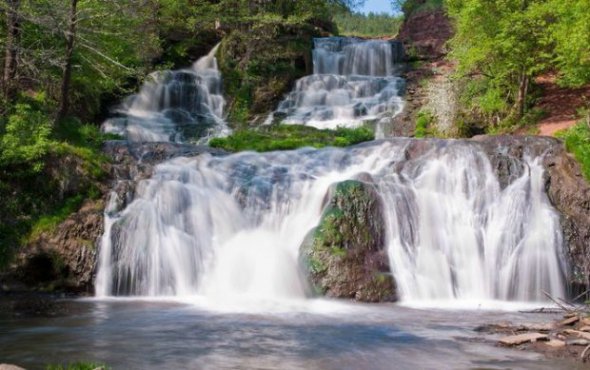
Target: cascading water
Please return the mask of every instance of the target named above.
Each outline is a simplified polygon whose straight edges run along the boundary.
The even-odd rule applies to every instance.
[[[156,166],[153,178],[139,182],[134,201],[124,210],[109,209],[103,242],[97,286],[98,296],[121,295],[160,296],[202,295],[218,298],[241,296],[258,299],[301,298],[306,297],[306,285],[298,265],[299,248],[308,232],[318,224],[327,192],[331,184],[363,174],[371,174],[382,198],[387,215],[388,247],[392,268],[402,299],[419,300],[444,299],[490,299],[536,301],[543,300],[542,291],[563,298],[565,267],[559,219],[544,193],[542,171],[538,158],[515,160],[523,172],[507,186],[501,185],[483,148],[474,142],[427,142],[431,148],[422,154],[407,155],[411,139],[397,139],[344,149],[304,149],[290,152],[244,153],[221,157],[202,155],[193,159],[178,158]]]
[[[403,49],[400,43],[395,41],[367,40],[352,38],[331,37],[314,39],[313,56],[314,74],[298,80],[294,89],[280,104],[274,116],[286,116],[281,122],[289,124],[304,124],[319,128],[356,127],[368,121],[375,122],[378,127],[402,110],[403,104],[400,95],[404,87],[404,80],[394,75],[399,71],[398,64],[403,56]]]
[[[174,71],[160,71],[152,73],[149,80],[145,83],[138,94],[130,97],[117,111],[118,117],[109,119],[102,125],[105,132],[121,135],[130,141],[139,142],[169,141],[176,142],[205,140],[215,136],[223,136],[230,132],[223,118],[223,112],[225,101],[221,92],[221,75],[218,69],[215,55],[218,45],[211,52],[194,63],[191,68]]]

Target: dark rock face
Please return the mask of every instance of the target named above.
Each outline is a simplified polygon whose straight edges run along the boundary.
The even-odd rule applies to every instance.
[[[36,238],[23,248],[17,257],[16,268],[13,276],[15,280],[33,288],[47,290],[60,290],[77,293],[91,293],[93,289],[93,284],[98,247],[103,230],[103,216],[104,202],[100,201],[87,201],[79,211],[73,214],[50,233],[43,233]]]
[[[0,278],[0,290],[31,290],[64,291],[81,294],[92,294],[101,237],[103,233],[105,205],[112,190],[117,194],[117,208],[122,209],[132,200],[137,182],[151,176],[154,165],[178,156],[196,156],[205,152],[220,156],[223,151],[201,146],[196,146],[168,143],[128,143],[124,141],[112,141],[105,144],[104,153],[112,159],[107,171],[109,176],[97,186],[102,195],[101,199],[95,200],[89,199],[84,201],[81,208],[50,232],[43,232],[20,249],[14,262]],[[67,157],[47,167],[47,171],[54,177],[60,179],[59,198],[63,199],[72,194],[80,193],[82,188],[90,185],[85,178],[80,159]]]
[[[579,166],[573,158],[565,153],[563,146],[556,146],[545,158],[543,163],[547,173],[546,189],[549,198],[561,215],[561,222],[564,240],[568,247],[568,251],[571,262],[571,280],[574,296],[579,294],[590,286],[590,185],[584,179]]]
[[[313,65],[311,55],[313,37],[325,36],[325,26],[329,29],[332,25],[311,23],[296,25],[270,22],[252,28],[246,31],[234,30],[224,38],[217,56],[224,83],[224,90],[228,104],[229,123],[234,126],[257,126],[264,122],[268,113],[274,110],[284,95],[290,90],[297,79],[311,73]]]
[[[590,286],[590,185],[583,177],[579,165],[572,156],[566,152],[562,142],[556,139],[547,137],[527,137],[501,136],[475,138],[486,150],[502,186],[510,183],[521,174],[524,168],[517,163],[525,156],[543,156],[543,164],[546,179],[545,186],[548,197],[555,208],[561,215],[561,225],[570,267],[569,281],[571,285],[573,295],[580,293]]]
[[[385,235],[383,209],[380,198],[373,185],[355,180],[350,180],[337,184],[332,188],[330,197],[319,225],[302,246],[302,257],[312,286],[317,293],[336,298],[348,298],[366,302],[395,301],[395,285],[389,269],[389,262],[385,246]]]

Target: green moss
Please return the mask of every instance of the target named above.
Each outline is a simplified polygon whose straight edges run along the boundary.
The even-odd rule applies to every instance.
[[[367,141],[374,140],[374,135],[369,129],[365,128],[347,129],[349,128],[339,128],[335,130],[320,130],[309,126],[293,125],[279,125],[275,126],[267,126],[254,130],[240,130],[229,136],[224,138],[216,138],[211,140],[209,145],[216,148],[221,148],[228,151],[234,152],[247,150],[251,150],[261,152],[279,150],[290,150],[305,147],[309,147],[320,148],[328,146],[332,146],[343,147]]]
[[[111,369],[105,365],[91,362],[77,362],[73,363],[64,365],[47,365],[45,370],[98,370],[96,369],[102,370],[106,370]]]
[[[308,261],[308,267],[311,272],[315,274],[321,274],[327,271],[327,266],[323,263],[321,259],[316,258],[313,256],[309,256]]]
[[[79,209],[84,199],[84,195],[80,194],[66,200],[61,207],[54,210],[50,213],[40,217],[32,224],[30,233],[24,242],[30,241],[35,239],[43,233],[53,230],[71,214]]]
[[[231,126],[243,129],[251,125],[252,120],[274,109],[283,95],[290,89],[295,80],[306,75],[311,65],[312,38],[321,34],[313,24],[313,18],[300,17],[287,19],[272,16],[255,19],[249,31],[236,29],[224,38],[217,55],[219,67],[223,76],[224,91],[228,99],[228,120]]]
[[[42,157],[34,159],[34,166],[38,162],[42,164],[39,171],[30,171],[31,163],[6,163],[0,166],[0,269],[8,265],[17,250],[43,233],[51,231],[71,214],[79,209],[85,199],[97,199],[102,195],[99,186],[100,182],[106,175],[105,166],[108,160],[100,151],[104,141],[112,137],[102,134],[96,126],[84,124],[75,119],[68,119],[53,127],[46,149]],[[40,110],[34,116],[44,113]]]
[[[555,135],[563,140],[564,140],[566,149],[573,154],[576,159],[580,164],[584,175],[587,180],[590,181],[590,126],[585,123],[581,122],[576,125],[568,129],[559,132]]]
[[[433,115],[427,111],[420,111],[417,116],[416,123],[416,127],[414,135],[417,138],[423,138],[429,136],[429,129],[434,119]]]

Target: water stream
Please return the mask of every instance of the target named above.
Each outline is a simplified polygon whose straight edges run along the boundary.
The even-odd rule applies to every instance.
[[[103,125],[103,131],[110,133],[117,134],[132,142],[160,142],[164,141],[181,142],[205,142],[211,137],[227,135],[230,131],[224,119],[224,112],[225,100],[222,94],[222,83],[215,56],[219,46],[215,46],[209,54],[199,59],[189,68],[173,71],[166,70],[152,73],[142,87],[139,93],[130,97],[120,106],[115,110],[116,116],[106,121]]]
[[[401,97],[404,87],[404,80],[397,76],[403,56],[403,49],[400,43],[396,41],[364,40],[353,38],[332,37],[314,39],[313,62],[313,74],[297,81],[295,87],[280,104],[274,115],[282,117],[280,122],[290,124],[304,124],[319,128],[357,127],[366,122],[374,122],[379,132],[383,130],[380,126],[387,124],[391,118],[401,111],[404,102]]]
[[[222,369],[253,368],[310,369],[473,368],[574,369],[575,363],[540,361],[539,355],[494,347],[472,330],[485,321],[522,320],[523,314],[480,310],[461,311],[460,307],[480,308],[492,301],[495,307],[505,308],[544,301],[543,291],[564,298],[566,265],[559,217],[545,195],[541,157],[525,153],[524,159],[509,158],[517,170],[507,183],[497,176],[482,144],[471,141],[421,141],[426,150],[408,149],[413,140],[400,138],[373,142],[349,148],[306,149],[260,154],[248,152],[218,157],[207,154],[191,158],[179,157],[156,165],[152,177],[139,181],[128,206],[113,191],[107,206],[96,283],[96,299],[83,301],[53,300],[41,310],[30,303],[0,299],[0,362],[13,362],[31,369],[75,360],[104,362],[116,369],[156,369],[167,368]],[[338,182],[359,177],[374,184],[385,209],[388,256],[402,304],[366,305],[319,300],[311,295],[299,262],[299,249],[305,237],[319,223],[329,187]],[[395,76],[400,46],[391,42],[332,38],[315,40],[314,75],[302,79],[277,110],[291,123],[302,123],[318,127],[357,126],[371,120],[381,122],[400,110],[403,81]],[[187,70],[159,72],[119,109],[119,116],[106,122],[103,128],[137,142],[154,141],[196,142],[229,132],[223,117],[224,102],[214,50]],[[407,308],[403,306],[451,306],[452,311]],[[533,315],[526,320],[545,321],[549,318]]]
[[[412,139],[395,139],[344,149],[308,149],[260,154],[249,152],[220,157],[205,155],[194,158],[178,158],[158,165],[152,178],[139,182],[134,201],[123,210],[109,210],[106,231],[101,253],[97,291],[98,296],[206,296],[219,301],[238,298],[259,299],[303,299],[309,296],[298,263],[299,248],[308,232],[318,224],[329,187],[337,182],[368,174],[375,183],[386,210],[389,252],[393,274],[402,300],[425,301],[441,300],[476,301],[493,300],[544,301],[543,290],[557,297],[565,297],[565,262],[559,217],[544,194],[543,169],[536,157],[517,162],[525,170],[503,189],[482,147],[475,142],[430,142],[431,149],[408,160],[406,150]]]

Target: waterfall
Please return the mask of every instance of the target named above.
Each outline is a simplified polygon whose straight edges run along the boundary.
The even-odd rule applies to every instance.
[[[140,181],[135,192],[135,199],[124,209],[109,208],[101,253],[96,295],[170,296],[201,295],[214,298],[236,296],[260,299],[303,298],[308,295],[298,262],[299,248],[307,234],[319,223],[327,191],[332,184],[367,173],[373,178],[385,207],[388,248],[392,269],[402,300],[485,299],[542,301],[544,290],[557,297],[564,297],[565,273],[566,269],[559,217],[544,193],[542,159],[531,155],[522,159],[511,158],[521,170],[508,185],[500,182],[482,145],[466,141],[421,141],[429,150],[407,154],[411,139],[396,139],[347,148],[306,149],[261,154],[248,152],[221,157],[203,155],[193,158],[177,158],[158,165],[150,179]]]
[[[403,102],[400,96],[404,87],[404,80],[395,75],[399,70],[398,64],[403,58],[403,49],[400,43],[395,41],[365,40],[353,38],[330,37],[314,39],[313,61],[314,73],[297,81],[294,90],[285,97],[275,112],[275,116],[284,118],[281,122],[289,124],[304,124],[319,128],[356,127],[368,122],[374,122],[378,127],[385,124],[403,108]]]
[[[191,68],[174,71],[157,71],[150,75],[138,94],[128,98],[116,112],[117,116],[106,121],[103,125],[103,131],[120,135],[130,141],[139,142],[168,141],[176,142],[191,141],[204,141],[211,137],[228,135],[229,129],[223,118],[223,111],[225,103],[221,90],[222,86],[221,77],[215,56],[219,45],[211,50],[209,54],[201,58],[193,64]]]

